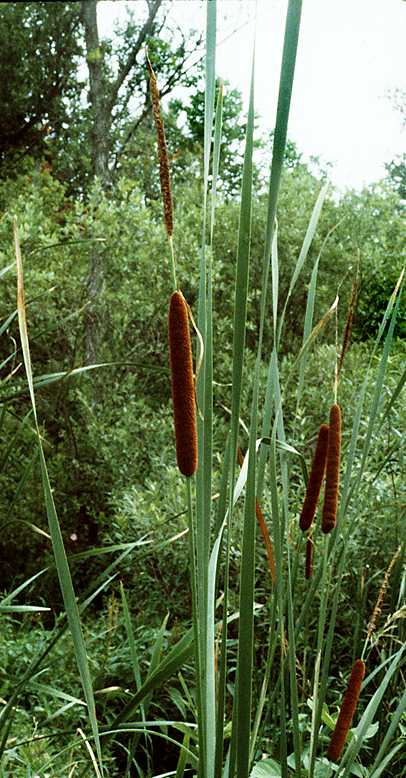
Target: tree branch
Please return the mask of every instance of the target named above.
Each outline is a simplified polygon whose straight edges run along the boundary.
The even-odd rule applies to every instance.
[[[126,61],[121,68],[115,81],[111,88],[107,103],[108,108],[111,113],[116,103],[119,90],[135,64],[137,56],[145,40],[151,31],[157,13],[162,3],[162,0],[151,0],[148,4],[149,12],[147,20],[140,31],[137,39]]]
[[[152,107],[147,95],[146,97],[146,103],[141,113],[137,118],[129,130],[115,156],[115,161],[113,166],[113,170],[116,170],[119,161],[127,145],[140,125],[151,111]],[[189,52],[175,69],[167,80],[164,86],[160,90],[160,97],[161,99],[171,92],[181,78],[181,76],[188,72],[195,64],[194,62],[185,69],[184,68],[185,63],[189,60],[191,55]],[[199,46],[202,39],[200,37],[196,45]]]

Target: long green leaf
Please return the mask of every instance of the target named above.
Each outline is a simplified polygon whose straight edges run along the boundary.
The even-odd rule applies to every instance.
[[[15,220],[14,225],[14,231],[17,271],[17,304],[20,335],[25,367],[37,433],[42,481],[49,528],[58,575],[65,608],[74,645],[75,655],[88,709],[89,718],[95,742],[100,771],[103,775],[101,750],[92,684],[85,645],[81,627],[79,612],[64,546],[47,470],[38,423],[35,399],[26,317],[22,261],[17,223]]]

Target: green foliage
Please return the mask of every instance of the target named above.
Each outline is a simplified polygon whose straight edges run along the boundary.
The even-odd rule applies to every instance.
[[[56,146],[61,151],[68,126],[73,119],[72,109],[80,94],[80,84],[77,79],[78,62],[82,51],[78,33],[80,4],[74,3],[36,2],[38,3],[3,3],[0,9],[0,60],[2,76],[0,91],[1,116],[0,121],[0,157],[2,165],[2,177],[12,173],[20,158],[28,154],[40,160],[53,155],[50,148]]]
[[[385,165],[389,182],[402,200],[406,200],[406,153],[397,157],[389,163]]]

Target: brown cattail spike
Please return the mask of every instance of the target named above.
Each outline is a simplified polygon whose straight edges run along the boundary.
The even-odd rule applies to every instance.
[[[275,585],[276,581],[276,573],[272,542],[271,541],[265,519],[262,512],[258,499],[256,497],[256,515],[257,519],[263,538],[265,545],[270,573],[273,584]]]
[[[332,734],[328,750],[328,758],[332,761],[337,762],[341,756],[357,705],[361,689],[361,685],[365,675],[365,667],[364,663],[361,659],[357,659],[353,667],[348,685],[343,700],[335,728]]]
[[[160,105],[160,97],[155,74],[149,59],[147,57],[147,65],[150,76],[150,92],[153,111],[157,134],[161,189],[164,211],[164,218],[167,234],[169,238],[173,235],[173,209],[172,194],[168,154],[164,126]]]
[[[328,436],[329,430],[328,425],[322,424],[319,431],[316,449],[313,461],[310,475],[300,519],[300,527],[303,531],[307,531],[311,525],[315,514],[321,488],[325,472],[328,443]]]
[[[367,634],[369,640],[376,629],[382,610],[382,605],[383,605],[391,574],[394,567],[400,555],[401,547],[399,547],[392,558],[384,576],[379,592],[377,601],[372,614],[371,619],[368,625]]]
[[[191,343],[189,325],[188,306],[181,292],[176,290],[171,296],[169,314],[169,336],[170,358],[176,446],[177,463],[182,475],[191,476],[197,468],[197,440],[195,394]]]
[[[276,570],[273,551],[273,548],[266,522],[258,500],[256,497],[256,515],[257,519],[265,545],[270,573],[273,584],[275,585],[276,581]],[[244,458],[240,448],[237,449],[237,460],[241,468],[242,467]]]
[[[340,456],[341,446],[341,410],[339,405],[335,404],[331,407],[330,414],[326,469],[326,480],[322,519],[322,532],[328,533],[335,528],[337,512],[339,487]]]
[[[306,543],[306,550],[305,573],[305,578],[310,579],[312,575],[313,567],[313,541],[310,535],[309,537],[308,535]]]

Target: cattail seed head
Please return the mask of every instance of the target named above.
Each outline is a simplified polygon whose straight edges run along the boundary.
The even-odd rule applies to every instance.
[[[328,437],[329,429],[327,424],[321,424],[319,431],[317,444],[302,510],[300,518],[300,527],[303,531],[307,531],[310,527],[314,517],[325,472],[328,443]]]
[[[256,497],[256,515],[257,519],[263,538],[265,545],[270,573],[273,584],[275,585],[276,581],[276,571],[272,544],[266,522],[261,509],[258,499]]]
[[[399,547],[392,558],[386,571],[379,591],[378,598],[376,603],[369,624],[368,622],[367,635],[368,639],[370,639],[376,629],[382,610],[383,605],[391,574],[394,567],[400,555],[401,547]]]
[[[328,758],[332,761],[338,762],[343,750],[348,732],[351,726],[352,721],[357,705],[361,689],[361,685],[365,675],[365,664],[361,659],[357,659],[353,667],[346,691],[343,700],[335,728],[332,734],[328,750]]]
[[[177,461],[179,469],[184,476],[191,476],[197,468],[197,439],[195,393],[192,354],[187,303],[180,291],[176,291],[171,295],[168,324],[171,374]]]
[[[164,125],[160,105],[160,97],[156,77],[149,59],[147,59],[147,65],[150,76],[150,93],[157,135],[161,190],[164,210],[164,218],[167,234],[169,238],[173,235],[173,204],[169,162]]]
[[[257,519],[265,545],[270,573],[273,584],[275,585],[276,581],[276,570],[272,543],[264,516],[261,507],[257,498],[256,499],[256,515]],[[244,459],[241,449],[237,448],[237,460],[241,468],[242,467]]]
[[[313,542],[312,538],[308,535],[306,543],[306,549],[305,572],[305,577],[307,580],[311,578],[313,570]]]
[[[330,419],[328,439],[326,470],[326,480],[322,519],[322,531],[327,534],[335,528],[336,523],[339,488],[340,461],[341,441],[341,410],[339,405],[335,404],[331,407],[330,414]]]

